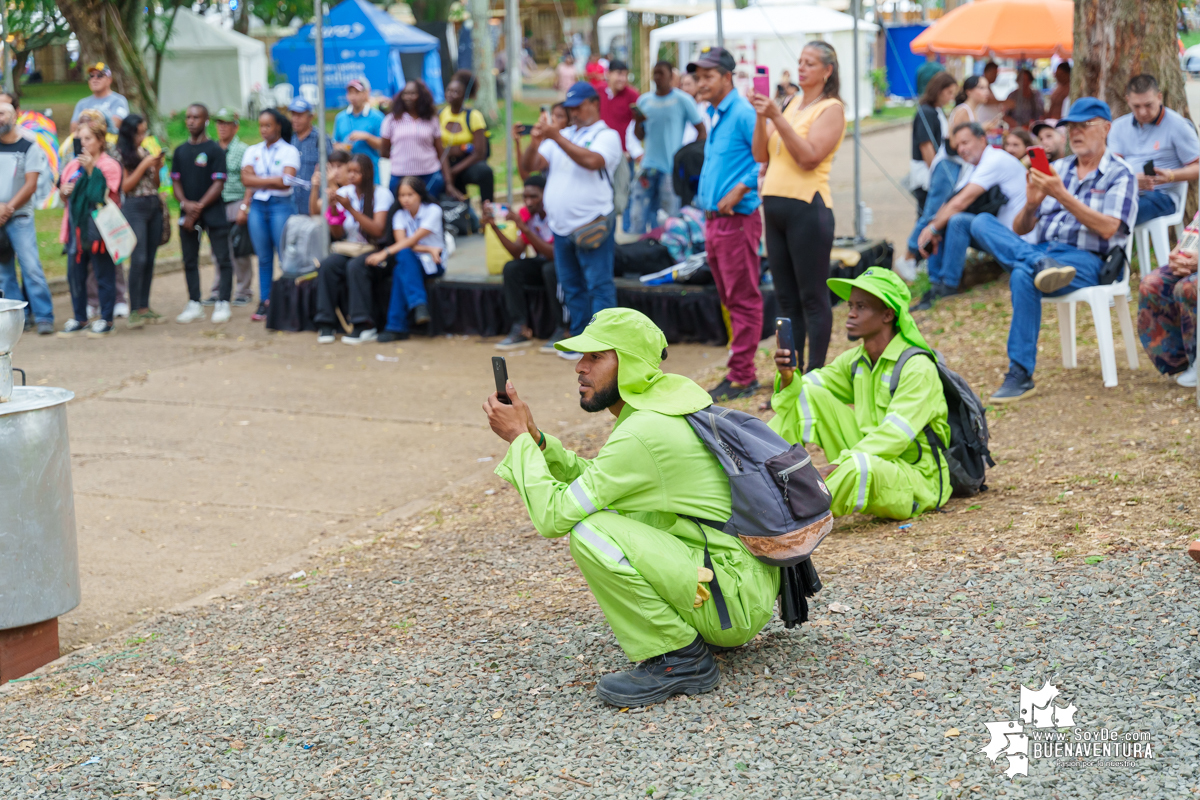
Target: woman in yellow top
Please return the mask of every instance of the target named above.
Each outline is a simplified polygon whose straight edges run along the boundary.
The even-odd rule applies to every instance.
[[[761,188],[767,253],[780,315],[791,318],[796,351],[802,367],[806,335],[809,347],[806,372],[824,366],[831,334],[832,314],[828,280],[834,232],[834,220],[829,180],[832,161],[845,133],[844,107],[839,97],[839,72],[836,51],[822,40],[807,43],[799,56],[796,80],[802,90],[781,111],[769,96],[752,93],[751,100],[758,114],[753,141],[754,159],[768,164]]]
[[[475,84],[472,73],[466,70],[460,70],[453,75],[445,91],[447,104],[439,114],[444,157],[448,163],[450,176],[456,188],[465,195],[468,183],[478,185],[482,201],[491,202],[494,198],[494,174],[487,162],[488,146],[486,123],[480,111],[473,109],[464,109],[463,102],[474,94]]]

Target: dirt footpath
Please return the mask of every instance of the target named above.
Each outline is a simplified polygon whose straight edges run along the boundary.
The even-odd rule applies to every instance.
[[[489,472],[504,450],[486,425],[479,405],[491,388],[491,347],[466,337],[412,340],[389,345],[317,346],[314,334],[271,333],[249,320],[250,306],[235,309],[231,323],[166,324],[129,331],[120,320],[110,340],[65,340],[26,334],[16,346],[14,363],[27,371],[30,383],[65,387],[77,393],[69,411],[83,603],[60,620],[63,652],[118,631],[143,616],[178,604],[322,542],[365,537],[371,525],[385,524],[423,507],[441,491]],[[588,420],[572,390],[572,363],[530,350],[508,354],[510,374],[539,412],[539,422],[552,433],[573,430]],[[169,274],[155,282],[155,308],[172,320],[186,301],[182,274]],[[720,348],[672,347],[671,368],[688,374],[723,356]],[[55,298],[59,325],[69,314],[67,297]]]

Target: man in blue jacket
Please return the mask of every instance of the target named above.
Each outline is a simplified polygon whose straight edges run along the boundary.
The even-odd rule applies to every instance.
[[[698,59],[686,67],[697,79],[699,99],[708,101],[709,131],[695,205],[705,212],[707,259],[722,303],[729,312],[733,335],[727,377],[709,393],[716,402],[748,396],[759,390],[753,360],[763,329],[763,303],[759,286],[761,274],[758,248],[763,230],[757,190],[759,169],[751,150],[757,112],[733,87],[734,58],[724,48],[716,47],[703,49]]]

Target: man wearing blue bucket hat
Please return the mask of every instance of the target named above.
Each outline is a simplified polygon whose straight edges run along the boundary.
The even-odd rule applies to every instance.
[[[1072,103],[1069,114],[1057,124],[1067,128],[1073,154],[1054,162],[1051,175],[1032,168],[1028,173],[1025,208],[1016,215],[1011,231],[991,215],[979,215],[971,224],[970,234],[1009,271],[1013,312],[1007,346],[1010,365],[1002,386],[989,398],[994,402],[1010,402],[1033,395],[1042,296],[1057,295],[1099,284],[1102,266],[1110,253],[1124,249],[1138,212],[1138,183],[1128,163],[1105,147],[1113,116],[1107,104],[1093,97],[1083,97]],[[1033,232],[1032,243],[1021,238]]]

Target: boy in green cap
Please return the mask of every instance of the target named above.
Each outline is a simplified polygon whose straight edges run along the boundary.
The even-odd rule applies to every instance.
[[[772,617],[780,580],[779,569],[760,562],[734,537],[684,518],[727,520],[732,513],[728,477],[684,417],[713,403],[706,390],[683,376],[663,373],[658,366],[666,356],[666,337],[647,317],[632,309],[611,308],[598,312],[580,335],[556,343],[557,349],[585,354],[576,364],[581,406],[587,412],[609,411],[618,419],[611,435],[594,459],[584,460],[538,429],[530,410],[510,382],[506,389],[512,405],[502,404],[494,393],[483,406],[492,429],[511,446],[495,472],[518,490],[539,533],[550,538],[571,534],[570,549],[627,657],[642,662],[629,671],[604,675],[597,684],[597,696],[614,706],[638,706],[661,701],[674,694],[707,692],[719,685],[720,673],[707,646],[736,647],[750,641]],[[714,575],[704,567],[705,539],[733,626],[723,630],[708,587]]]
[[[895,396],[888,391],[893,369],[902,352],[914,346],[930,350],[908,310],[910,292],[902,280],[890,270],[874,266],[855,279],[828,279],[829,288],[848,302],[847,333],[860,339],[860,345],[839,355],[832,363],[794,380],[788,350],[776,350],[777,374],[772,404],[777,415],[769,426],[789,442],[820,445],[830,465],[820,470],[832,495],[832,512],[836,517],[858,512],[900,520],[941,505],[950,497],[951,485],[945,458],[936,458],[923,432],[929,425],[944,447],[950,440],[946,401],[935,363],[926,357],[911,358],[903,367]]]

